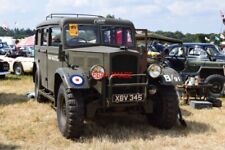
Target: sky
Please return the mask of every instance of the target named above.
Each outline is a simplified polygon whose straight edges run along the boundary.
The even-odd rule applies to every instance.
[[[225,25],[222,25],[222,21],[219,10],[225,11],[225,4],[224,0],[30,0],[32,1],[24,0],[0,0],[0,26],[7,26],[12,29],[16,27],[19,28],[28,28],[35,29],[36,25],[45,19],[46,16],[51,13],[76,13],[95,14],[105,16],[111,14],[118,18],[127,19],[132,21],[136,28],[146,28],[152,31],[162,30],[163,31],[180,31],[184,33],[218,33],[225,29]]]

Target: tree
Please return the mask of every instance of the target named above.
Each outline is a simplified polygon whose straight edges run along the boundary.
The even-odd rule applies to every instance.
[[[105,17],[108,18],[116,19],[115,18],[115,16],[113,14],[109,14]]]
[[[8,29],[6,30],[1,27],[0,28],[0,36],[11,36],[16,39],[20,39],[25,37],[30,36],[35,34],[35,30],[29,29],[22,29],[24,28],[20,29],[16,28],[17,29]]]

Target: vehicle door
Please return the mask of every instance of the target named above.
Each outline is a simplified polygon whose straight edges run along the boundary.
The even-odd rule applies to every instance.
[[[39,68],[39,71],[41,79],[42,87],[43,85],[46,89],[47,87],[47,59],[47,55],[48,39],[48,28],[47,26],[39,29],[37,29],[35,44],[35,60],[38,64]]]
[[[170,64],[172,68],[179,72],[183,70],[185,66],[186,56],[186,48],[181,45],[179,45],[171,49],[170,53],[169,51],[169,56],[166,58],[168,59]]]
[[[191,46],[187,48],[188,50],[187,49],[188,54],[187,55],[187,59],[185,69],[184,71],[187,72],[198,72],[200,68],[201,67],[205,66],[205,62],[208,61],[209,61],[209,59],[206,52],[202,47]]]
[[[51,26],[49,29],[49,46],[47,52],[47,74],[48,88],[50,91],[54,91],[54,75],[57,69],[61,67],[62,67],[62,62],[58,60],[59,50],[59,45],[61,44],[62,38],[61,34],[62,32],[60,27],[58,26]]]
[[[213,45],[214,46],[210,45],[208,46],[203,47],[206,52],[208,53],[208,58],[206,62],[205,60],[205,67],[221,68],[223,68],[224,64],[225,64],[224,59],[224,57],[217,48]],[[222,56],[222,60],[221,58]]]

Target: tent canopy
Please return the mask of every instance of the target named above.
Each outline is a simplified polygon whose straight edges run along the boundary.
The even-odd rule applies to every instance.
[[[18,47],[29,46],[34,46],[35,36],[33,35],[34,36],[27,37],[23,39],[21,39],[17,45]]]

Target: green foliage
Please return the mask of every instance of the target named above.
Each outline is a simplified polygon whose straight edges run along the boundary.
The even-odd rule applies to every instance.
[[[215,38],[216,34],[218,37],[218,34],[213,33],[209,34],[205,34],[201,33],[193,34],[188,33],[184,34],[183,33],[179,31],[173,32],[167,31],[169,32],[165,31],[156,31],[155,33],[169,37],[179,39],[183,41],[184,42],[195,42],[206,43],[210,41],[206,41],[205,38],[206,37],[212,41],[216,43],[220,42],[218,41],[216,41]]]
[[[10,29],[4,30],[1,26],[0,28],[0,36],[11,36],[16,39],[20,39],[25,37],[30,36],[35,34],[35,30],[27,29],[16,29],[18,28],[14,29]]]
[[[110,14],[109,13],[106,17],[106,18],[110,18],[115,19],[115,16]]]

